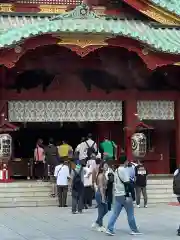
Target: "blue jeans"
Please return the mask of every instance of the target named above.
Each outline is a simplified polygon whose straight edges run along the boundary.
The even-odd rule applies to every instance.
[[[132,200],[128,201],[127,202],[125,196],[116,196],[112,215],[109,221],[108,226],[108,230],[112,232],[114,232],[114,226],[116,221],[120,214],[123,207],[125,208],[127,215],[128,223],[131,230],[135,232],[139,232],[138,231],[135,220],[134,215],[134,208]]]
[[[98,215],[96,222],[96,225],[97,223],[100,227],[103,226],[103,219],[105,215],[106,215],[108,211],[108,207],[107,204],[102,202],[102,197],[100,191],[98,190],[95,194],[95,198],[97,203]]]

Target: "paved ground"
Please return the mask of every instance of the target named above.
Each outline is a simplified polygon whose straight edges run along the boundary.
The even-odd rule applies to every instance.
[[[91,225],[96,216],[96,209],[87,210],[86,212],[80,215],[73,215],[70,213],[70,209],[61,209],[56,207],[42,208],[15,208],[10,209],[0,208],[0,240],[98,240],[105,240],[111,238],[115,240],[121,240],[119,239],[128,240],[138,239],[147,240],[171,240],[180,238],[176,236],[176,229],[180,220],[180,208],[178,207],[163,205],[165,206],[154,207],[150,207],[147,209],[136,209],[136,214],[137,222],[140,227],[140,229],[144,234],[141,236],[129,236],[129,229],[127,225],[126,216],[123,211],[122,214],[116,225],[117,231],[114,237],[107,236],[103,233],[101,233],[91,230]],[[105,220],[105,225],[107,224],[108,215]]]

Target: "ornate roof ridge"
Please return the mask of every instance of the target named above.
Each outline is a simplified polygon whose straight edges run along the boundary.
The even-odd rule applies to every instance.
[[[54,18],[31,22],[27,23],[22,26],[14,27],[5,32],[1,34],[0,41],[0,48],[6,48],[13,47],[17,44],[19,44],[26,39],[37,36],[43,34],[52,34],[57,33],[61,34],[70,33],[72,34],[75,33],[103,34],[109,36],[117,36],[128,37],[136,40],[158,51],[175,54],[180,54],[180,31],[176,26],[166,29],[166,27],[161,28],[153,25],[149,23],[145,23],[140,20],[131,20],[123,19],[125,20],[113,19],[107,20],[105,16],[99,16],[94,13],[90,8],[83,4],[83,5],[78,6],[73,10],[66,14],[62,14]],[[83,8],[83,12],[79,11]],[[86,11],[84,11],[85,7]]]
[[[91,19],[102,18],[102,16],[97,15],[94,11],[90,9],[90,7],[86,4],[82,2],[80,5],[76,6],[76,8],[70,11],[51,18],[51,21],[55,20],[66,19]]]

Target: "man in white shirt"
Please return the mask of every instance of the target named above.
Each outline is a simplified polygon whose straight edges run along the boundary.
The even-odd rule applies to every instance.
[[[140,233],[136,225],[135,219],[134,216],[134,208],[132,198],[130,195],[131,192],[129,175],[126,168],[125,167],[127,166],[128,162],[126,158],[122,158],[124,159],[121,159],[122,163],[119,167],[115,172],[114,177],[114,189],[115,199],[113,212],[108,224],[107,231],[106,233],[109,235],[114,235],[114,227],[115,223],[119,216],[123,207],[124,207],[127,213],[128,223],[130,228],[132,232],[130,233],[133,235],[140,235]]]
[[[57,190],[59,203],[59,207],[67,207],[66,203],[67,199],[68,185],[68,181],[70,178],[68,163],[66,160],[65,162],[61,164],[56,166],[55,169],[54,173],[54,177],[56,177]]]
[[[82,142],[77,146],[76,151],[77,152],[79,152],[79,159],[80,161],[83,160],[87,159],[88,155],[88,148],[93,148],[95,153],[96,151],[97,153],[97,143],[96,145],[95,141],[92,140],[92,134],[88,134],[88,138],[87,140]]]

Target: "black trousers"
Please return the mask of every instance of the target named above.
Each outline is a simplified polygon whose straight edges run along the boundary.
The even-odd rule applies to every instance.
[[[54,172],[56,166],[58,166],[53,163],[51,163],[45,162],[44,167],[44,175],[45,179],[49,180],[48,179],[49,177],[54,176]]]
[[[92,205],[92,199],[93,191],[92,186],[85,186],[84,189],[84,205],[87,206],[87,205],[91,207]]]
[[[74,191],[76,190],[72,189],[72,211],[73,213],[77,211],[75,210],[78,210],[78,212],[82,212],[82,211],[84,207],[84,187],[83,185],[82,189],[78,190],[80,191]]]
[[[44,178],[44,163],[41,161],[36,161],[34,164],[34,176],[36,179],[40,179]]]
[[[63,186],[57,185],[57,193],[58,195],[59,207],[64,207],[66,204],[67,200],[68,186]]]

